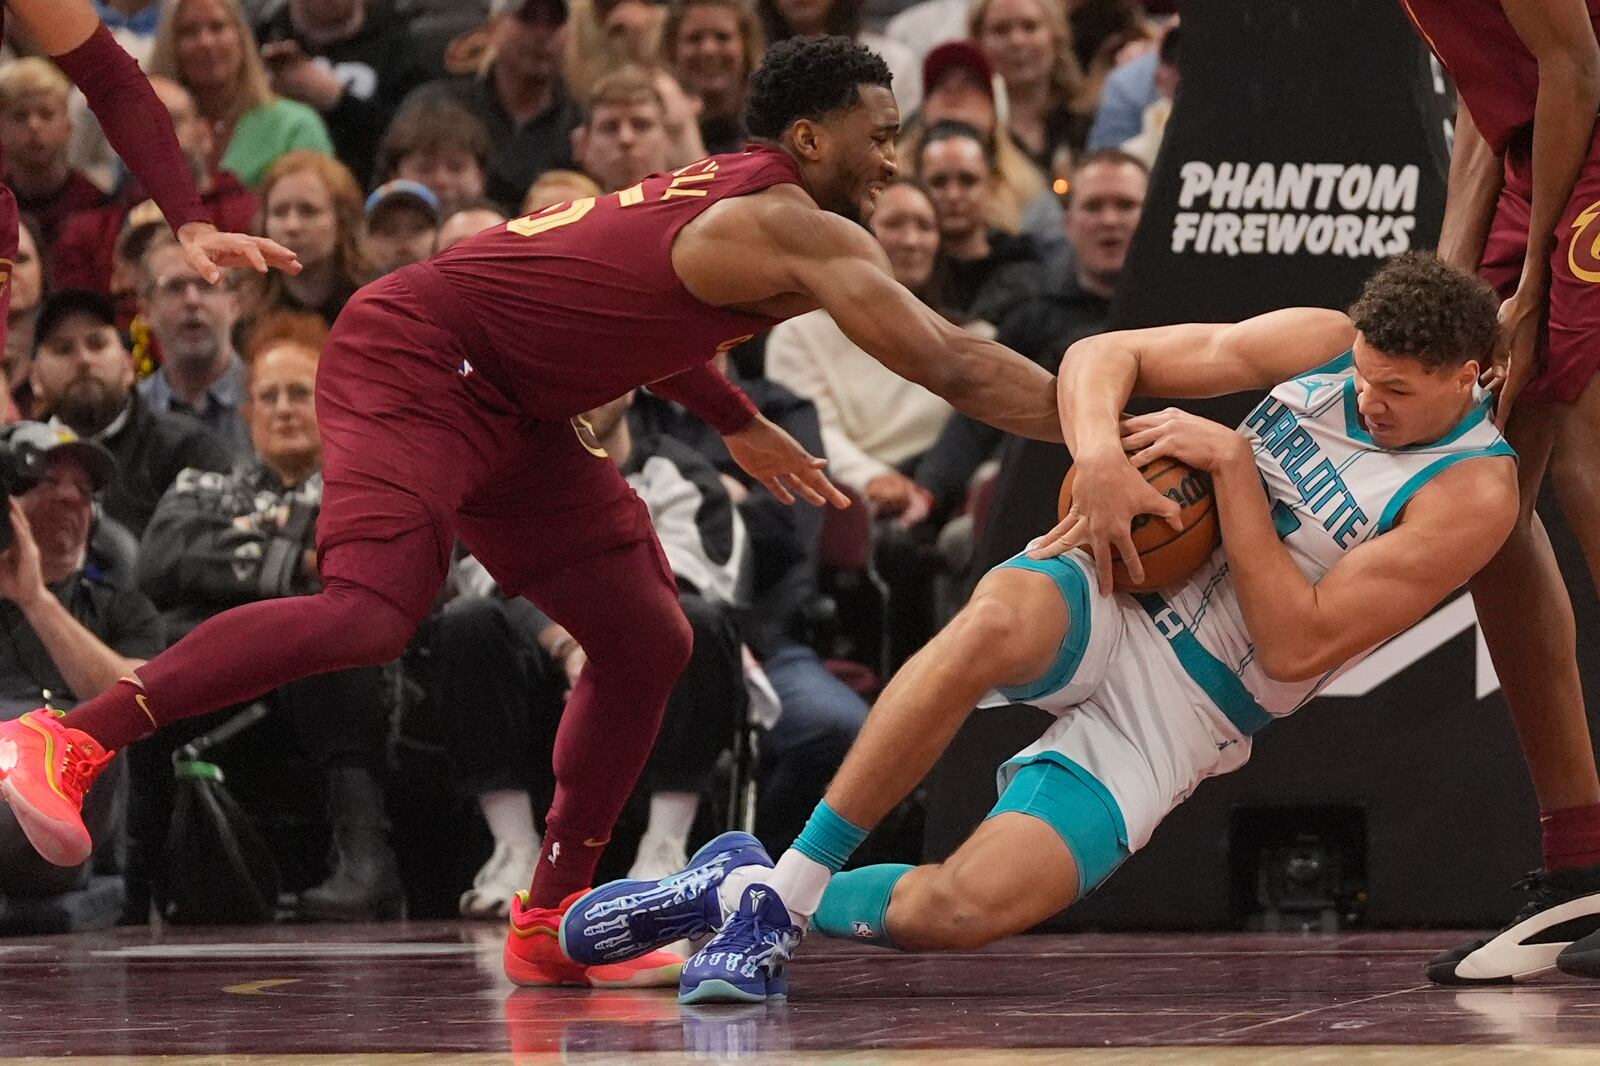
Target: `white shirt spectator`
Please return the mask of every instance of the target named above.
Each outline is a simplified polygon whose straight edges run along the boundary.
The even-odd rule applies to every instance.
[[[766,347],[766,377],[811,400],[817,409],[828,463],[827,475],[862,494],[868,482],[931,448],[953,410],[947,402],[921,386],[900,377],[851,342],[826,312],[819,310],[784,322],[773,329]]]

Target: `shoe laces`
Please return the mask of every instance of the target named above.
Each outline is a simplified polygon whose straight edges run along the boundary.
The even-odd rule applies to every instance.
[[[60,769],[60,785],[70,800],[81,806],[85,794],[100,770],[112,757],[113,753],[99,749],[98,745],[90,745],[69,741],[64,746]]]
[[[1554,881],[1549,872],[1542,870],[1534,870],[1524,874],[1514,885],[1512,889],[1529,893],[1530,897],[1518,913],[1513,923],[1521,922],[1547,908],[1563,901],[1569,897],[1570,893],[1562,890]]]
[[[741,908],[729,918],[717,940],[727,940],[745,955],[740,971],[747,977],[755,976],[757,969],[765,969],[769,977],[775,975],[790,956],[797,940],[796,929],[793,925],[768,926],[758,909],[746,910]],[[714,949],[715,941],[706,948]]]

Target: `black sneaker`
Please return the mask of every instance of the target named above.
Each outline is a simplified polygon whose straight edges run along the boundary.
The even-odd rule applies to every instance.
[[[1592,947],[1575,955],[1575,966],[1587,959],[1594,975],[1600,975],[1600,882],[1600,865],[1552,872],[1534,870],[1519,881],[1516,888],[1529,890],[1532,896],[1511,922],[1494,936],[1455,947],[1432,958],[1425,971],[1430,981],[1444,985],[1506,984],[1535,977],[1553,970],[1569,945],[1593,939]]]
[[[1561,951],[1557,959],[1557,967],[1562,973],[1573,976],[1595,978],[1600,977],[1600,932],[1595,932],[1576,940]]]

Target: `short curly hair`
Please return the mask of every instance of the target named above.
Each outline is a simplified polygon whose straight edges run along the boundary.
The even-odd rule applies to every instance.
[[[884,59],[845,36],[828,36],[815,38],[791,38],[773,46],[752,75],[746,105],[746,130],[756,138],[775,142],[796,119],[816,119],[857,104],[860,85],[875,85],[890,89],[892,78]]]
[[[1492,357],[1497,329],[1497,301],[1491,288],[1477,277],[1449,266],[1432,253],[1408,252],[1389,260],[1370,277],[1348,314],[1368,344],[1387,355],[1415,358],[1431,368],[1458,366],[1470,359],[1486,365]]]

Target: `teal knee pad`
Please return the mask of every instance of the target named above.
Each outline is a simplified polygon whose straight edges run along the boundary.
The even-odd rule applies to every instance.
[[[1125,822],[1116,800],[1090,772],[1062,756],[1043,756],[1020,766],[989,817],[1011,812],[1023,813],[1043,820],[1057,832],[1072,854],[1079,870],[1079,898],[1096,889],[1129,855]]]
[[[813,928],[829,937],[855,940],[887,947],[896,947],[889,935],[886,924],[886,915],[895,884],[914,867],[904,864],[881,864],[834,875],[813,918]]]

